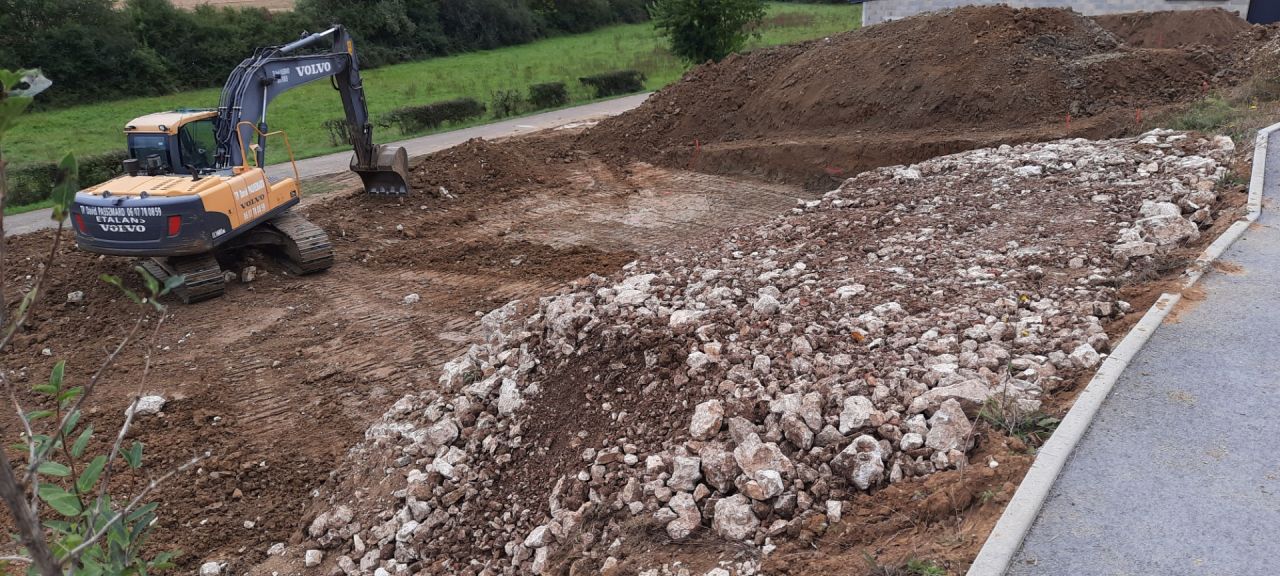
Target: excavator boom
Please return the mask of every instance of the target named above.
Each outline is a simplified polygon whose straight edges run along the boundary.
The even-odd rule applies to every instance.
[[[369,194],[405,195],[409,192],[407,155],[402,148],[375,145],[353,41],[344,27],[337,25],[326,31],[309,35],[286,45],[261,49],[253,56],[244,60],[229,76],[221,94],[216,125],[217,162],[220,167],[247,164],[243,155],[252,151],[256,165],[264,166],[266,145],[264,134],[269,133],[267,113],[269,103],[281,93],[323,78],[331,78],[341,97],[354,154],[350,168],[360,176]],[[324,52],[309,54],[301,53],[310,48],[325,48]],[[257,147],[248,146],[256,137]]]

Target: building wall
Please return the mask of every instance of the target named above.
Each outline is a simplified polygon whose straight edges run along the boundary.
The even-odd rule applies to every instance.
[[[1067,7],[1086,15],[1130,12],[1212,8],[1217,7],[1237,13],[1243,18],[1247,16],[1250,0],[1028,0],[866,0],[863,4],[863,26],[914,15],[920,13],[977,4],[1005,4],[1015,7]]]

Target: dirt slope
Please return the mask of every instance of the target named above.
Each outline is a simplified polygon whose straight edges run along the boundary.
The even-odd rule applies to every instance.
[[[714,155],[718,147],[767,148],[774,161],[748,155],[739,163],[718,161],[717,171],[740,171],[791,180],[802,178],[823,188],[834,183],[820,179],[824,171],[872,168],[849,157],[860,158],[882,138],[902,138],[924,147],[942,140],[928,156],[908,152],[887,163],[914,162],[937,153],[964,150],[961,139],[976,132],[1050,127],[1061,133],[1068,113],[1075,119],[1074,133],[1092,137],[1115,136],[1130,128],[1137,108],[1150,108],[1198,97],[1206,84],[1215,85],[1233,76],[1226,55],[1203,48],[1148,50],[1129,48],[1095,21],[1070,11],[1051,9],[1020,10],[1001,6],[963,8],[895,21],[804,44],[755,51],[694,69],[680,82],[655,94],[642,107],[603,122],[584,137],[588,148],[675,165],[696,161],[699,147]],[[822,138],[820,150],[804,144]],[[1140,21],[1133,30],[1146,29]]]
[[[1224,48],[1228,46],[1243,32],[1247,31],[1251,26],[1237,15],[1222,9],[1206,9],[1208,10],[1141,12],[1097,16],[1092,18],[1127,45],[1138,48],[1174,48],[1199,44]]]

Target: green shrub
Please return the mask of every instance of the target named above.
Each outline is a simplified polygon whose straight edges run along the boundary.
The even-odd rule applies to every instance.
[[[1244,83],[1241,89],[1241,94],[1235,99],[1249,101],[1272,102],[1280,100],[1280,77],[1268,75],[1258,75]]]
[[[945,576],[947,573],[946,569],[930,560],[910,559],[906,565],[906,572],[912,576]]]
[[[629,23],[637,23],[646,21],[650,18],[647,8],[648,3],[647,0],[609,0],[611,10],[620,22]]]
[[[554,28],[569,33],[578,33],[585,32],[612,22],[616,19],[608,0],[544,0],[542,14],[547,23]]]
[[[485,104],[470,98],[460,98],[419,106],[412,106],[399,108],[379,117],[376,123],[382,127],[396,126],[402,134],[406,134],[438,128],[448,121],[456,123],[482,116],[486,110]]]
[[[743,47],[748,39],[759,34],[756,28],[766,15],[766,4],[764,0],[655,0],[650,10],[654,25],[660,34],[668,38],[672,52],[692,63],[697,64],[711,60],[718,61]]]
[[[545,35],[539,19],[527,2],[504,0],[438,0],[438,15],[440,28],[449,32],[452,51],[496,48],[509,45],[527,43]]]
[[[1225,129],[1238,119],[1239,113],[1230,103],[1220,97],[1209,97],[1194,104],[1186,111],[1168,121],[1169,127],[1176,130],[1211,132]]]
[[[639,92],[645,89],[644,83],[645,77],[642,72],[635,70],[618,70],[580,78],[581,83],[591,88],[597,98]]]
[[[332,119],[321,123],[326,130],[330,145],[335,146],[349,145],[351,141],[352,126],[344,119]]]
[[[528,90],[528,102],[533,109],[538,110],[563,106],[569,103],[569,96],[564,82],[552,82],[531,85]]]
[[[490,106],[494,118],[504,118],[518,114],[524,106],[524,100],[519,91],[513,90],[505,90],[503,91],[497,91],[493,93]]]
[[[49,198],[55,182],[59,164],[51,162],[13,167],[8,170],[9,194],[5,205],[16,206],[38,203]],[[83,157],[79,158],[79,173],[80,185],[85,188],[96,185],[111,179],[123,173],[121,162],[128,157],[127,151],[118,151]]]

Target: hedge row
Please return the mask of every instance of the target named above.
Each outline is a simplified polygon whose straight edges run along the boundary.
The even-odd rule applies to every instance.
[[[528,103],[536,110],[559,107],[568,104],[569,100],[569,96],[564,82],[552,82],[532,85],[529,88]]]
[[[423,105],[398,108],[377,118],[376,123],[383,128],[395,126],[403,133],[410,133],[438,128],[447,122],[457,123],[483,115],[486,110],[485,105],[472,98],[461,98]]]
[[[37,98],[37,106],[48,108],[122,98],[172,93],[179,90],[220,86],[234,67],[258,47],[282,44],[298,37],[299,32],[324,30],[333,22],[343,23],[354,35],[363,67],[518,44],[557,34],[582,32],[613,24],[647,20],[646,0],[373,0],[299,0],[294,11],[272,12],[256,8],[217,8],[206,5],[190,10],[177,9],[167,0],[0,0],[0,69],[42,68],[55,85]]]
[[[643,91],[645,78],[642,72],[635,70],[618,70],[580,78],[581,83],[593,89],[597,98],[631,93]]]
[[[8,196],[5,200],[6,205],[13,206],[32,204],[48,199],[54,185],[58,167],[57,163],[42,163],[15,167],[7,169]],[[78,157],[80,186],[86,188],[109,180],[123,173],[122,161],[128,157],[127,151],[122,150],[100,154]]]
[[[383,128],[397,128],[403,135],[437,128],[447,123],[456,124],[482,116],[487,111],[495,118],[504,118],[522,113],[564,106],[571,101],[565,82],[550,82],[530,85],[526,96],[517,90],[502,90],[492,93],[488,106],[470,97],[399,108],[375,118],[374,123]],[[593,90],[596,98],[644,91],[644,74],[634,70],[621,70],[580,78],[581,83]],[[328,134],[330,144],[334,146],[344,145],[350,141],[348,124],[343,119],[332,119],[322,123]]]

